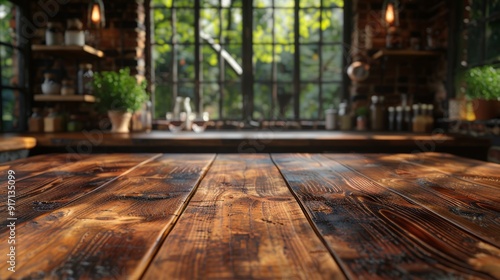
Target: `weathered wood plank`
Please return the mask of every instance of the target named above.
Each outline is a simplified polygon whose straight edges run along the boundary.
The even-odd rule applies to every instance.
[[[163,156],[138,167],[107,185],[65,206],[39,216],[16,227],[17,234],[22,240],[17,247],[17,263],[15,278],[82,279],[138,279],[150,261],[163,237],[177,218],[193,190],[213,159],[214,155],[185,155],[177,154]],[[0,279],[8,278],[7,263],[0,262]],[[0,247],[1,252],[7,251],[6,242],[1,242]],[[2,233],[0,239],[5,240],[8,234]],[[88,179],[80,174],[76,176],[82,180]],[[123,160],[117,157],[113,159],[118,162]],[[103,175],[97,171],[94,176]]]
[[[331,249],[336,253],[347,269],[348,276],[356,278],[388,278],[403,279],[413,277],[427,279],[439,279],[448,278],[455,279],[468,278],[491,279],[500,275],[495,275],[498,248],[488,244],[474,235],[457,227],[441,217],[413,202],[390,191],[385,187],[353,170],[348,163],[341,164],[331,158],[340,159],[349,155],[342,154],[334,155],[329,158],[322,155],[300,155],[272,154],[273,159]]]
[[[494,188],[500,188],[500,173],[498,164],[458,157],[450,154],[436,153],[422,153],[418,154],[400,154],[396,156],[405,160],[401,163],[410,163],[435,169],[437,171],[448,174],[454,177],[472,182],[475,182],[490,186]],[[388,155],[388,159],[392,156]]]
[[[161,154],[137,154],[133,155],[117,154],[104,154],[100,155],[96,155],[91,158],[87,157],[79,161],[64,164],[54,167],[45,166],[45,161],[39,164],[43,167],[44,166],[49,169],[39,169],[33,172],[36,175],[19,178],[16,164],[11,168],[16,172],[15,207],[15,215],[17,219],[17,224],[30,220],[46,212],[60,208],[77,199],[104,186],[118,177],[125,174],[133,168],[140,164],[159,156]],[[0,223],[0,233],[9,230],[6,226],[10,221],[2,220]],[[0,195],[0,201],[7,201],[7,188],[2,188]],[[7,204],[0,204],[0,213],[7,213]],[[64,159],[69,160],[66,156],[57,155],[53,156],[58,160]],[[4,176],[5,183],[1,184],[6,186],[7,175]],[[33,167],[28,167],[28,169],[33,169]]]
[[[162,247],[148,269],[144,279],[334,279],[344,277],[334,259],[315,233],[268,155],[262,154],[257,155],[244,154],[240,155],[219,155],[176,225],[167,237]]]
[[[333,155],[326,156],[347,166],[358,172],[358,176],[365,176],[379,183],[384,187],[447,219],[483,239],[500,248],[500,187],[491,187],[458,179],[452,176],[439,172],[434,168],[418,164],[405,164],[412,161],[409,155],[365,155],[347,155],[340,157]],[[459,162],[462,158],[447,159],[448,162]],[[454,174],[453,170],[449,167],[449,174]],[[403,161],[404,157],[409,161]],[[461,175],[466,176],[467,172]]]
[[[59,168],[64,165],[88,158],[91,155],[85,154],[56,154],[52,155],[40,155],[0,164],[0,174],[5,174],[9,170],[14,170],[16,173],[16,180],[18,181],[28,176],[31,177],[36,175],[47,171],[48,169]],[[6,176],[2,176],[0,179],[1,183],[6,182]],[[0,190],[0,193],[4,192],[6,190]]]

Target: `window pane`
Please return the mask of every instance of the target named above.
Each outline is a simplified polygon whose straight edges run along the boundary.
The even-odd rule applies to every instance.
[[[274,23],[275,31],[275,42],[285,44],[292,44],[294,41],[294,9],[275,9],[275,19]]]
[[[202,48],[202,55],[203,61],[202,65],[203,69],[202,74],[203,72],[203,82],[212,81],[216,82],[219,78],[219,61],[218,54],[212,47],[207,45],[203,45]]]
[[[167,2],[173,3],[168,5],[170,7],[173,5],[175,5],[175,7],[189,7],[194,8],[194,5],[195,1],[189,0],[164,0],[160,2]]]
[[[240,45],[227,45],[222,47],[229,53],[227,54],[231,57],[225,60],[225,80],[240,81],[241,79],[242,67],[242,63],[241,50],[242,46]],[[230,61],[228,60],[233,59]]]
[[[160,44],[170,43],[172,39],[171,15],[171,11],[167,9],[156,9],[153,11],[154,21],[154,42]]]
[[[321,5],[321,1],[323,0],[307,0],[305,1],[300,1],[300,5],[301,9],[303,7],[319,7]]]
[[[489,1],[488,2],[488,15],[490,16],[496,13],[500,13],[500,0],[491,0]]]
[[[344,5],[344,0],[322,0],[323,2],[323,6],[326,7],[343,7]]]
[[[272,92],[271,83],[264,84],[262,83],[255,83],[254,86],[254,109],[253,118],[258,119],[268,119],[271,117],[270,114],[271,106]]]
[[[253,3],[254,3],[254,7],[261,8],[272,7],[273,5],[273,0],[254,0]]]
[[[13,32],[14,32],[10,27],[11,21],[15,12],[15,10],[10,2],[2,1],[1,0],[0,9],[0,41],[2,42],[9,43],[13,44]]]
[[[483,40],[481,28],[476,27],[474,26],[470,26],[467,31],[468,40],[467,42],[468,60],[469,64],[475,64],[480,63],[481,59],[481,44],[477,43]]]
[[[224,9],[222,12],[224,20],[223,25],[222,34],[224,37],[224,43],[229,44],[241,44],[241,39],[243,27],[243,19],[241,13],[241,9]]]
[[[176,36],[177,42],[182,43],[195,43],[194,24],[194,9],[177,9],[176,16]]]
[[[342,65],[342,57],[343,59],[342,46],[340,45],[322,45],[322,62],[323,60],[322,69],[322,81],[341,81],[343,72]]]
[[[341,87],[341,83],[323,83],[322,86],[322,95],[323,109],[331,108],[335,107],[336,108],[340,102],[340,98],[342,97]]]
[[[200,25],[202,32],[203,32],[211,38],[215,43],[219,43],[220,42],[219,38],[220,34],[220,26],[219,13],[218,9],[202,9],[200,15]]]
[[[4,90],[1,92],[2,96],[2,107],[3,113],[2,118],[3,122],[2,125],[3,131],[12,131],[16,126],[17,128],[17,123],[19,115],[19,107],[15,105],[18,94],[11,90]]]
[[[300,60],[301,64],[300,67],[300,79],[308,81],[317,80],[319,77],[318,73],[319,69],[319,64],[318,45],[301,45],[300,48]]]
[[[194,108],[194,99],[195,93],[194,95],[195,88],[194,83],[178,83],[178,96],[185,97],[190,97],[191,101],[191,108],[195,109]]]
[[[320,21],[321,9],[304,9],[299,11],[300,17],[300,23],[299,27],[300,39],[299,41],[302,43],[315,42],[319,42],[320,38],[319,33],[320,35]]]
[[[219,113],[219,84],[215,83],[204,83],[202,84],[203,92],[203,104],[204,108],[203,109],[204,111],[209,113],[210,120],[211,119],[218,119],[220,118]]]
[[[343,9],[323,9],[322,22],[321,27],[323,31],[323,41],[328,43],[337,42],[342,42],[343,38]]]
[[[277,110],[279,119],[294,119],[293,108],[294,108],[293,101],[293,84],[291,83],[279,83],[278,86],[277,93],[278,91],[277,99],[278,102],[276,110]]]
[[[489,59],[498,58],[500,55],[500,20],[496,20],[498,21],[491,22],[487,24],[486,29],[486,58]]]
[[[319,102],[319,88],[318,84],[308,83],[301,84],[300,108],[300,115],[301,119],[314,119],[318,118]]]
[[[15,52],[13,48],[1,45],[0,46],[0,59],[1,79],[1,83],[4,85],[11,85],[16,84],[18,83],[14,80],[16,71],[14,68],[15,67],[14,62],[15,58]]]
[[[272,79],[272,63],[273,59],[272,54],[272,45],[255,45],[254,48],[254,79],[257,81],[266,81]]]
[[[178,76],[179,81],[191,81],[195,79],[195,61],[194,57],[195,49],[194,45],[180,45],[177,52]]]
[[[277,75],[278,81],[282,82],[287,81],[287,82],[291,82],[293,81],[294,69],[294,54],[293,52],[285,51],[285,46],[277,45],[276,47],[278,51],[276,52],[280,53],[277,65]],[[293,46],[289,46],[292,48],[293,50]],[[291,48],[287,48],[288,50]]]
[[[295,0],[274,0],[274,3],[275,7],[293,8],[295,5]]]
[[[253,11],[253,40],[254,44],[265,43],[273,43],[273,35],[272,31],[273,27],[273,16],[272,9],[257,9]]]
[[[231,119],[242,119],[242,104],[243,104],[241,92],[241,83],[229,83],[224,86],[225,89],[224,94],[224,104],[223,117]]]
[[[160,119],[165,119],[166,112],[173,112],[174,102],[172,102],[172,84],[160,83],[155,84],[155,105],[154,103],[155,109],[155,118]]]

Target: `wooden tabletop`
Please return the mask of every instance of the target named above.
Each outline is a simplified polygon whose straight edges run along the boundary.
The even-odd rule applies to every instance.
[[[37,156],[0,165],[0,210],[3,214],[0,229],[0,279],[359,279],[500,279],[500,165],[461,158],[447,154],[427,153],[423,154],[99,154],[92,155],[58,154]]]

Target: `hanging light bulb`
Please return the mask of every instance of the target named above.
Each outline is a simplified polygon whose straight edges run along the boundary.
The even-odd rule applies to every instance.
[[[383,14],[383,19],[387,27],[393,26],[397,26],[399,25],[398,18],[398,14],[397,10],[399,6],[397,0],[386,0],[383,7],[384,7]]]
[[[91,0],[89,4],[88,13],[88,27],[91,28],[101,28],[105,26],[104,5],[102,1],[103,0]]]
[[[394,9],[394,5],[391,3],[390,2],[387,6],[385,15],[385,19],[388,25],[390,25],[394,24],[395,18]]]

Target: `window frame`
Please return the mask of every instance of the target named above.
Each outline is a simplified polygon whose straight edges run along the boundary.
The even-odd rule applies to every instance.
[[[12,42],[6,42],[0,41],[0,45],[10,48],[17,51],[17,63],[18,67],[17,71],[18,85],[5,84],[0,80],[0,133],[9,132],[19,132],[26,131],[27,127],[27,109],[29,105],[28,94],[29,90],[27,85],[28,83],[27,79],[29,71],[27,61],[29,46],[29,40],[20,40],[21,34],[20,30],[22,25],[22,20],[26,14],[26,8],[27,6],[25,1],[19,1],[7,0],[16,7],[16,29],[17,45]],[[19,100],[17,126],[10,130],[5,129],[4,125],[3,110],[3,93],[5,89],[19,92],[18,100]],[[2,73],[2,65],[0,65],[0,77]]]
[[[241,1],[242,25],[242,61],[241,65],[244,73],[241,77],[242,113],[238,120],[249,121],[254,119],[254,88],[256,81],[253,71],[253,48],[254,44],[252,36],[253,30],[253,14],[254,8],[253,1]],[[317,81],[310,81],[318,86],[318,110],[317,117],[311,120],[322,120],[325,107],[323,100],[324,91],[322,83],[334,83],[338,84],[340,95],[334,96],[340,100],[349,98],[348,92],[349,80],[345,71],[349,57],[349,47],[352,29],[352,0],[344,0],[344,7],[336,7],[343,10],[343,21],[341,41],[326,43],[321,39],[318,43],[320,49],[326,45],[339,45],[342,51],[341,76],[340,80],[325,82],[321,80],[321,74]],[[147,18],[149,22],[147,26],[147,60],[149,72],[148,76],[151,86],[153,105],[156,100],[154,90],[156,81],[155,72],[155,66],[153,61],[154,35],[155,29],[154,9],[168,9],[173,12],[177,8],[188,8],[174,5],[176,1],[172,1],[172,8],[153,6],[152,0],[148,0],[145,4],[147,11]],[[293,90],[293,120],[299,121],[307,119],[301,118],[300,105],[301,86],[303,82],[300,77],[300,47],[307,44],[301,43],[299,31],[299,20],[294,20],[294,30],[295,38],[293,43],[294,49],[294,65],[292,86]],[[203,105],[203,87],[204,83],[200,63],[201,47],[205,45],[198,36],[194,36],[196,40],[193,44],[195,48],[194,61],[195,72],[194,89],[194,111],[199,112]],[[223,71],[225,64],[221,59],[221,51],[218,55],[219,78],[217,82],[219,86],[218,95],[219,95],[218,108],[220,120],[232,120],[222,113],[225,92],[224,85]],[[175,49],[176,42],[172,42],[170,54],[172,56],[171,71],[172,100],[178,95],[175,85],[179,83],[177,75],[177,61]],[[200,33],[200,11],[204,7],[200,7],[201,0],[195,0],[192,8],[195,15],[194,20],[195,35]],[[294,19],[300,19],[299,12],[309,7],[300,7],[300,0],[294,0]],[[273,76],[272,106],[276,106],[275,102],[276,88],[279,81]],[[271,117],[263,120],[280,120],[277,116],[273,115],[275,110],[271,109]],[[321,6],[314,8],[321,9],[331,9],[331,7],[323,6],[323,1],[321,0]],[[276,64],[273,58],[273,74],[276,70]],[[319,68],[325,62],[320,58]],[[220,16],[221,5],[213,9],[219,9]],[[320,29],[321,38],[324,31]]]

